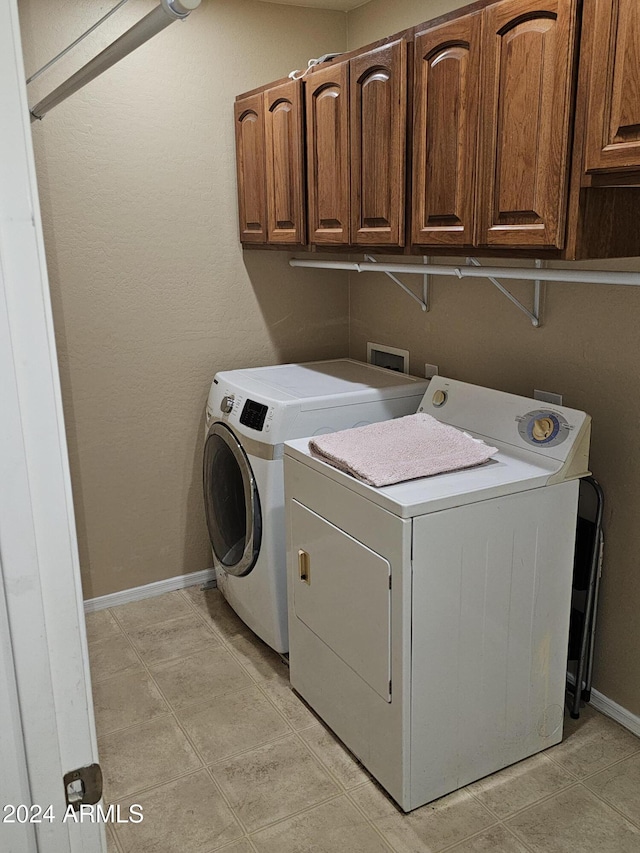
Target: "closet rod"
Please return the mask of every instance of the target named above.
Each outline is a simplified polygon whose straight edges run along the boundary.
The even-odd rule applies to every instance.
[[[119,0],[119,2],[94,24],[49,61],[26,80],[27,85],[34,81],[97,29],[130,0]]]
[[[538,268],[532,269],[505,267],[448,266],[431,264],[426,265],[402,263],[366,263],[346,261],[330,261],[310,260],[293,258],[288,263],[293,267],[314,268],[368,272],[405,273],[423,275],[427,272],[431,275],[454,276],[458,278],[474,277],[479,278],[497,277],[515,280],[530,280],[582,283],[640,286],[640,273],[619,271]]]
[[[39,102],[30,111],[32,121],[41,119],[52,109],[172,23],[177,20],[183,20],[196,8],[200,5],[201,0],[161,0],[161,4],[135,24],[127,31]]]

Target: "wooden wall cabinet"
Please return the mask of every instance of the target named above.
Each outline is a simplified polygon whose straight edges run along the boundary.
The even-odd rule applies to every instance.
[[[412,244],[419,246],[443,246],[472,247],[475,239],[475,199],[480,87],[480,58],[482,23],[482,12],[477,12],[416,34],[414,52],[415,81],[414,86],[413,165],[412,188]]]
[[[418,33],[415,39],[414,126],[412,214],[412,245],[424,247],[461,247],[562,249],[564,245],[570,154],[576,15],[576,0],[504,0],[491,6]]]
[[[485,10],[485,34],[483,42],[483,106],[480,156],[481,168],[478,208],[478,245],[488,247],[515,247],[560,248],[564,246],[571,134],[574,50],[577,24],[575,0],[504,0]]]
[[[349,137],[349,62],[341,62],[311,74],[306,83],[308,194],[309,243],[319,245],[348,245],[350,241],[350,160]]]
[[[305,208],[303,94],[301,81],[290,81],[239,99],[235,104],[238,193],[241,242],[251,245],[302,245],[306,243]]]
[[[571,259],[640,255],[640,78],[640,0],[479,0],[467,7],[316,67],[300,81],[283,80],[238,97],[235,108],[241,241],[248,247],[301,247],[307,243],[316,248],[365,248],[417,254],[466,254]]]
[[[407,79],[406,40],[401,39],[314,72],[306,79],[308,183],[310,243],[318,245],[404,246],[405,236],[406,115]]]
[[[266,186],[268,243],[300,244],[306,243],[305,212],[303,104],[302,82],[294,80],[267,90],[264,97],[266,165]]]
[[[406,93],[407,79],[406,40],[399,40],[362,54],[350,60],[351,205],[351,241],[354,245],[377,246],[403,246],[405,238],[406,115]]]
[[[234,104],[235,122],[239,218],[241,242],[251,244],[265,244],[267,239],[264,111],[264,94],[260,93],[241,98]]]
[[[588,63],[588,79],[585,159],[586,173],[613,172],[623,170],[640,170],[640,2],[636,0],[590,0],[585,7],[585,22],[589,28],[591,37],[583,61]]]

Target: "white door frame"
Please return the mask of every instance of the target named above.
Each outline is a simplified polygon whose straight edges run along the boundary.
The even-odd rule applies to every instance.
[[[51,310],[20,39],[17,0],[0,0],[0,273],[0,642],[0,693],[7,689],[0,702],[0,726],[7,729],[0,738],[0,767],[14,767],[6,796],[24,796],[26,805],[52,806],[56,821],[25,827],[0,823],[0,850],[18,853],[105,853],[104,827],[96,823],[62,822],[66,806],[62,779],[66,772],[98,761],[73,505]]]

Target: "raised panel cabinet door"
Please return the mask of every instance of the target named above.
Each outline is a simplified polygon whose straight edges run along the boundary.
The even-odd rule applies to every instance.
[[[478,12],[416,35],[414,56],[415,68],[412,185],[412,245],[472,246],[474,238],[474,211],[478,125],[478,106],[480,94],[480,48],[482,13]]]
[[[593,0],[585,11],[593,28],[590,67],[585,165],[586,171],[591,172],[640,167],[640,0]]]
[[[406,151],[406,104],[407,46],[405,40],[399,40],[350,59],[351,194],[351,242],[357,245],[404,246]]]
[[[303,109],[302,81],[291,81],[267,90],[264,97],[268,242],[302,244],[306,243],[304,193]]]
[[[349,155],[349,62],[342,62],[311,74],[306,81],[307,148],[309,241],[316,244],[335,245],[350,244],[350,180]]]
[[[576,0],[504,0],[486,9],[483,42],[483,85],[481,164],[482,176],[478,201],[479,243],[486,246],[563,248],[565,231],[573,86],[573,62],[576,32]]]
[[[267,239],[266,208],[265,150],[263,97],[262,93],[235,101],[235,122],[239,218],[240,228],[240,238],[242,243],[264,244]]]

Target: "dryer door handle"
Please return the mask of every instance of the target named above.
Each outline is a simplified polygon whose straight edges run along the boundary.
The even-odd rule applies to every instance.
[[[310,585],[310,557],[309,553],[299,548],[298,553],[298,560],[299,576],[300,580]]]

